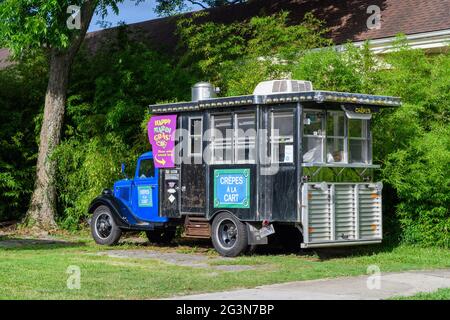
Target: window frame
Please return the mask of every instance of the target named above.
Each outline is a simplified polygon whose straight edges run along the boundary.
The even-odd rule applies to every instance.
[[[363,124],[363,128],[365,137],[350,137],[349,130],[350,130],[349,121],[355,119],[349,119],[344,111],[336,110],[305,109],[303,109],[302,116],[302,122],[304,121],[307,113],[314,112],[324,113],[324,116],[321,122],[321,129],[323,134],[320,136],[305,134],[305,127],[303,122],[301,135],[302,137],[302,145],[305,138],[321,138],[322,146],[322,162],[304,162],[303,157],[306,149],[302,148],[301,163],[305,164],[335,165],[337,166],[342,165],[350,165],[354,164],[363,165],[372,165],[373,161],[372,156],[372,137],[370,129],[371,124],[370,119],[359,119]],[[329,115],[330,112],[342,112],[344,119],[344,136],[329,136],[327,133],[327,127]],[[338,162],[328,162],[327,160],[328,138],[334,138],[343,139],[343,145],[344,161]],[[350,140],[366,141],[366,147],[364,151],[367,161],[363,162],[350,162]]]
[[[234,129],[233,112],[224,112],[220,113],[215,113],[210,115],[211,131],[210,135],[210,139],[211,147],[210,145],[211,153],[211,158],[209,159],[211,164],[233,164],[234,155],[232,155],[231,159],[219,161],[215,160],[216,140],[215,134],[218,130],[215,125],[216,121],[216,117],[225,116],[229,116],[230,118],[231,128],[225,130],[225,137],[221,137],[224,154],[224,160],[226,157],[226,152],[224,147],[227,135],[226,134],[226,130],[232,130],[233,132],[230,143],[232,152],[233,152],[234,136]]]
[[[218,165],[248,164],[257,164],[257,151],[258,129],[257,112],[253,110],[243,110],[241,111],[232,111],[215,113],[211,113],[210,117],[211,129],[211,136],[210,140],[211,144],[210,150],[211,149],[210,155],[211,164]],[[237,135],[238,129],[238,116],[243,114],[250,114],[253,116],[254,122],[255,137],[254,138],[254,160],[238,160],[237,156],[238,154],[238,147],[237,149],[238,139]],[[231,128],[225,130],[232,130],[231,141],[229,142],[231,146],[231,159],[227,160],[217,161],[215,158],[215,146],[216,141],[215,134],[217,129],[215,125],[217,116],[231,116]],[[224,138],[223,136],[221,141],[226,142],[226,133]],[[224,158],[226,158],[226,150],[223,146],[224,154]]]
[[[138,167],[136,171],[136,175],[135,179],[141,180],[146,179],[152,179],[156,178],[157,174],[157,169],[154,164],[154,159],[150,158],[143,158],[139,160]],[[141,177],[140,173],[141,175],[142,164],[144,163],[147,162],[151,163],[153,170],[153,175],[150,177]]]
[[[302,146],[303,144],[303,138],[319,138],[321,139],[322,161],[320,162],[304,162],[303,159],[305,152],[304,148],[302,148],[302,156],[301,154],[302,163],[321,163],[319,164],[328,163],[324,160],[326,160],[326,141],[327,137],[326,132],[327,110],[313,109],[304,109],[302,113]],[[314,135],[309,135],[311,134],[306,135],[304,134],[305,128],[304,122],[306,115],[308,112],[312,112],[321,113],[324,115],[321,122],[321,130],[322,134],[320,136]]]
[[[271,163],[283,164],[292,165],[296,162],[296,151],[295,153],[296,148],[295,143],[296,131],[295,120],[296,116],[294,108],[271,108],[269,111],[269,120],[270,134],[269,141],[270,159]],[[288,142],[283,142],[284,145],[292,145],[293,151],[293,157],[292,161],[287,162],[278,160],[279,161],[275,161],[274,157],[275,153],[274,136],[274,130],[275,113],[283,114],[284,113],[289,113],[292,118],[292,124],[293,128],[292,135],[292,141]],[[285,136],[278,136],[278,139]],[[278,145],[280,145],[280,141],[278,141]]]
[[[199,157],[203,156],[203,117],[201,116],[189,116],[188,119],[188,156],[191,157]],[[193,120],[200,120],[200,135],[192,134],[191,133],[191,121]],[[193,153],[192,150],[192,143],[191,139],[195,139],[196,138],[200,138],[200,153]]]
[[[257,125],[256,112],[252,111],[240,111],[238,112],[234,112],[233,119],[233,140],[232,144],[233,154],[233,164],[256,164],[256,151],[257,129]],[[255,134],[253,144],[254,156],[254,160],[238,160],[238,152],[239,138],[237,135],[239,129],[238,120],[238,115],[252,115],[254,126]],[[250,147],[250,138],[249,141],[249,156],[250,154],[250,150],[252,150]],[[244,151],[246,145],[244,140]],[[244,137],[249,138],[248,135]],[[245,150],[244,153],[245,155]]]
[[[370,133],[370,119],[350,119],[347,117],[348,127],[348,157],[349,163],[362,164],[364,164],[371,165],[373,160],[372,157],[372,141]],[[351,155],[350,142],[352,140],[362,141],[366,143],[366,147],[364,151],[366,159],[368,159],[366,161],[358,162],[350,162]],[[355,120],[362,121],[362,127],[363,137],[351,137],[350,134],[350,128],[349,121],[352,121],[350,120]]]
[[[326,110],[325,125],[325,138],[326,150],[324,150],[325,156],[324,154],[325,163],[330,164],[349,164],[348,149],[348,119],[345,112],[337,110]],[[336,161],[332,162],[328,162],[328,138],[343,140],[343,160],[338,162]],[[344,126],[343,131],[343,136],[328,135],[328,122],[330,113],[336,113],[342,115],[344,120],[343,123]]]

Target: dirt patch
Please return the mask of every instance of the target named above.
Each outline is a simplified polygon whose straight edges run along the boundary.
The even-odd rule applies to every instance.
[[[211,265],[212,262],[216,263],[222,261],[228,261],[233,258],[215,257],[209,257],[205,255],[171,252],[164,252],[152,250],[109,250],[107,251],[98,252],[97,255],[107,256],[115,258],[142,259],[155,259],[178,266],[182,266],[198,268],[211,268],[217,270],[234,272],[239,271],[252,270],[257,268],[259,266],[245,265],[233,265],[229,264],[225,265]]]

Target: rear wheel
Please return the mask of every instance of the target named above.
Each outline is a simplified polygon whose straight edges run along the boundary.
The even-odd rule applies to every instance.
[[[244,223],[243,223],[233,215],[226,212],[219,213],[214,219],[212,226],[211,236],[214,247],[219,254],[228,257],[235,257],[245,252],[248,247],[248,240],[247,229]]]
[[[120,228],[118,228],[114,221],[113,217],[110,210],[107,206],[101,205],[95,209],[91,222],[91,233],[94,239],[97,244],[106,245],[112,245],[116,244],[119,240],[121,236],[122,232]]]
[[[148,239],[151,243],[162,244],[167,244],[171,242],[175,236],[176,232],[176,228],[167,228],[165,229],[157,229],[150,231],[146,231],[146,234]]]

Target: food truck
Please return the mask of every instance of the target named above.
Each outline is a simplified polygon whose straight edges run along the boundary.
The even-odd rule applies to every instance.
[[[216,88],[205,82],[196,84],[192,89],[192,101],[149,106],[152,116],[147,128],[152,149],[138,158],[134,176],[116,182],[112,190],[106,189],[90,205],[92,235],[97,243],[110,245],[116,243],[124,231],[145,231],[151,242],[164,243],[172,240],[178,226],[182,227],[184,237],[210,238],[216,250],[223,256],[237,256],[256,246],[268,244],[268,238],[279,237],[285,244],[305,248],[362,245],[382,242],[382,183],[373,180],[374,172],[380,166],[373,164],[371,124],[372,117],[383,108],[399,107],[402,101],[396,97],[314,90],[311,82],[295,80],[274,80],[261,82],[250,96],[216,97]]]

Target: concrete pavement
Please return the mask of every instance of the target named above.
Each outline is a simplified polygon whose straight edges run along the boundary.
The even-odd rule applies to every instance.
[[[421,292],[431,292],[443,288],[450,287],[450,269],[441,269],[443,270],[420,271],[414,271],[395,273],[381,273],[380,277],[372,276],[364,276],[292,282],[279,284],[261,286],[251,289],[244,289],[219,292],[173,297],[169,299],[206,300],[370,300],[385,299],[397,296],[409,296]]]

